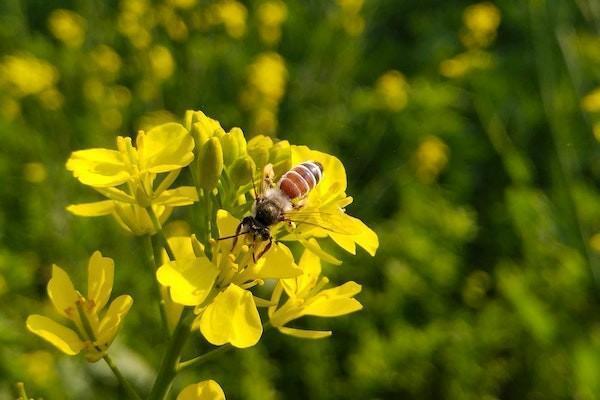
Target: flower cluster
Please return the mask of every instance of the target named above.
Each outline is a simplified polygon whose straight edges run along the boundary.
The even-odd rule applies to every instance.
[[[266,327],[274,327],[282,333],[303,338],[316,339],[331,335],[331,331],[312,331],[293,327],[295,320],[305,316],[334,317],[360,310],[362,306],[355,298],[362,286],[352,281],[328,288],[329,279],[322,275],[321,261],[340,265],[341,260],[322,247],[326,240],[355,255],[357,244],[373,256],[378,246],[378,236],[360,220],[347,214],[345,209],[353,200],[346,194],[347,180],[341,160],[325,153],[260,136],[247,141],[239,127],[226,132],[217,121],[198,111],[188,111],[182,124],[169,122],[138,133],[134,146],[131,138],[118,136],[116,150],[97,148],[73,152],[65,166],[80,182],[109,199],[67,206],[69,212],[82,217],[111,215],[126,231],[147,238],[151,254],[146,258],[155,262],[158,291],[165,327],[172,343],[149,398],[162,398],[169,388],[175,371],[200,360],[202,356],[178,363],[187,336],[196,330],[212,345],[242,348],[256,345]],[[103,316],[99,314],[108,301],[113,281],[113,262],[95,252],[90,261],[87,299],[75,291],[67,274],[56,265],[47,292],[60,314],[74,321],[76,332],[42,316],[29,316],[28,328],[69,355],[83,351],[91,362],[104,357],[111,366],[106,352],[132,303],[130,296],[121,296],[114,301]],[[270,238],[239,230],[241,219],[254,210],[258,187],[270,187],[293,166],[306,161],[318,162],[324,170],[321,179],[286,215],[286,219],[266,227]],[[196,218],[190,220],[195,232],[190,236],[166,237],[162,228],[174,207],[192,206]],[[222,399],[225,395],[215,381],[204,381],[184,388],[179,399]],[[174,185],[184,168],[189,168],[193,185]],[[290,247],[300,243],[305,249],[297,262]],[[272,289],[270,297],[260,297],[254,289],[259,286]],[[149,238],[155,235],[162,241],[162,249],[154,247],[158,242]]]

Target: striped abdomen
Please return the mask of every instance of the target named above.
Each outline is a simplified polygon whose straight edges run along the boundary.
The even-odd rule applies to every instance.
[[[307,195],[309,191],[313,189],[318,184],[322,177],[323,172],[323,168],[322,164],[316,161],[306,161],[296,166],[284,174],[279,181],[278,185],[281,191],[287,195],[290,200]]]

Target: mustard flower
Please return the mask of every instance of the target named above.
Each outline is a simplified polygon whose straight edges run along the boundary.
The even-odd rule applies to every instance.
[[[186,386],[179,394],[177,397],[177,400],[225,400],[225,396],[223,391],[219,384],[213,380],[207,380]]]
[[[347,180],[344,167],[340,160],[333,156],[322,152],[312,150],[305,146],[299,146],[291,145],[291,156],[292,166],[308,160],[321,162],[324,171],[322,180],[311,190],[302,207],[288,213],[289,219],[297,221],[296,227],[287,234],[282,235],[281,240],[299,240],[305,246],[322,256],[325,260],[336,263],[341,263],[320,249],[312,245],[308,239],[312,237],[329,237],[342,248],[352,254],[356,254],[356,248],[357,244],[373,256],[378,248],[379,242],[376,233],[361,221],[345,212],[345,207],[352,203],[353,198],[346,195]],[[301,221],[306,221],[305,225]]]
[[[255,263],[249,248],[240,241],[232,248],[232,239],[211,242],[212,250],[210,260],[204,253],[204,247],[192,237],[187,252],[188,256],[171,261],[160,267],[157,272],[157,278],[160,284],[169,288],[170,295],[173,302],[188,306],[195,306],[196,318],[192,325],[192,329],[198,329],[209,342],[215,345],[221,345],[228,343],[240,348],[250,347],[257,343],[262,334],[262,327],[257,307],[268,305],[268,301],[254,297],[249,289],[263,283],[267,279],[278,279],[295,277],[302,273],[295,263],[290,250],[283,243],[278,243]],[[240,221],[224,210],[219,210],[216,215],[219,232],[222,236],[236,228]]]
[[[178,123],[166,123],[153,128],[146,132],[140,131],[136,139],[136,148],[129,137],[117,137],[117,150],[112,150],[100,148],[76,151],[71,154],[66,166],[80,182],[91,187],[111,200],[71,205],[67,209],[75,215],[84,216],[113,215],[119,223],[135,234],[155,233],[147,210],[149,206],[163,223],[174,207],[189,205],[198,200],[195,188],[187,186],[169,189],[180,173],[181,169],[192,162],[194,142],[188,131]],[[157,179],[162,173],[167,173],[161,179]]]
[[[269,307],[268,312],[270,323],[282,333],[303,338],[316,339],[331,336],[331,331],[317,331],[293,328],[285,326],[290,322],[306,315],[325,317],[333,317],[348,314],[362,309],[362,305],[353,297],[361,291],[361,286],[352,281],[330,289],[323,289],[329,282],[328,278],[321,276],[321,267],[320,258],[310,250],[305,250],[298,265],[304,273],[294,278],[280,280],[272,294],[271,301],[274,305]],[[281,297],[284,292],[288,297],[285,303],[281,304]],[[318,247],[317,242],[312,239],[312,246]]]
[[[87,297],[83,297],[74,287],[67,273],[61,268],[54,265],[52,271],[52,277],[48,283],[47,290],[49,298],[59,314],[71,320],[76,329],[69,328],[47,317],[35,314],[28,317],[26,324],[28,329],[53,345],[66,354],[75,355],[83,351],[88,361],[94,362],[103,357],[119,330],[133,302],[132,298],[128,295],[122,295],[113,300],[106,311],[103,311],[109,300],[112,290],[114,274],[114,261],[104,256],[97,250],[89,259],[88,274],[88,290]]]

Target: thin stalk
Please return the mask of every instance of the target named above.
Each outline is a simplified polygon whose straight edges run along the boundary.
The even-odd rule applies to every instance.
[[[121,373],[117,366],[112,360],[108,354],[106,354],[102,357],[112,371],[115,376],[129,397],[136,400],[141,400],[141,397],[137,394],[133,388]]]
[[[218,347],[203,354],[188,360],[178,363],[176,370],[178,372],[187,368],[204,363],[204,362],[208,361],[216,356],[229,350],[234,347],[229,343]]]
[[[146,261],[150,270],[152,271],[153,275],[152,279],[155,290],[158,296],[159,308],[162,324],[162,325],[168,337],[169,333],[168,324],[165,301],[162,296],[160,286],[156,278],[156,272],[158,268],[160,262],[160,258],[155,258],[155,254],[151,236],[148,235],[143,238],[143,243]]]
[[[110,368],[129,398],[136,400],[141,400],[141,398],[136,392],[127,380],[123,376],[120,371],[106,352],[103,356],[103,358]],[[90,323],[84,310],[83,305],[81,301],[76,302],[78,312],[85,332],[97,351],[102,352],[102,350],[94,344],[96,342],[96,338]]]
[[[191,332],[190,326],[194,315],[190,307],[184,309],[182,314],[170,340],[167,351],[164,356],[156,378],[149,396],[149,400],[163,400],[167,395],[177,372],[177,366],[184,346]]]
[[[19,396],[18,400],[29,400],[29,398],[26,392],[25,387],[23,382],[18,382],[16,385],[17,391]]]
[[[168,255],[171,260],[175,260],[174,253],[168,242],[167,238],[162,229],[162,226],[159,220],[151,206],[146,208],[146,209],[150,218],[155,229],[157,234],[161,236],[165,249]]]

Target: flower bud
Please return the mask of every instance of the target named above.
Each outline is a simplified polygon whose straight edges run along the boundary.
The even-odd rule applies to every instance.
[[[269,161],[269,149],[273,146],[273,142],[271,138],[264,136],[257,136],[250,140],[247,147],[247,151],[250,156],[254,161],[256,165],[257,169],[261,170]]]
[[[286,172],[292,167],[291,162],[291,149],[290,145],[288,141],[280,141],[275,143],[270,149],[270,153],[269,162],[273,164],[273,168],[275,173],[275,176],[278,177],[282,175]]]
[[[224,161],[226,165],[230,165],[237,159],[245,154],[246,154],[246,141],[243,133],[240,128],[233,128],[229,133],[221,137],[223,149]]]
[[[199,185],[206,191],[210,191],[216,186],[223,169],[223,153],[220,141],[215,136],[209,139],[200,147],[198,155],[199,179],[198,177]]]
[[[253,160],[248,156],[243,157],[239,158],[234,162],[229,171],[229,175],[234,185],[239,187],[247,184],[252,182],[253,177],[253,173],[255,169],[255,165]]]

